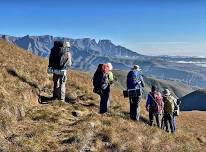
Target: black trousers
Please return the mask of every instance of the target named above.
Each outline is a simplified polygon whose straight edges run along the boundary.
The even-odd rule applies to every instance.
[[[130,117],[132,120],[136,120],[139,121],[140,115],[140,106],[139,108],[140,97],[132,97],[134,98],[129,98],[130,102]]]
[[[164,124],[166,128],[166,130],[168,133],[170,129],[172,133],[174,133],[174,129],[173,118],[173,113],[164,113],[164,117],[163,115],[164,119],[163,117],[164,121]]]
[[[100,107],[99,112],[102,114],[108,112],[109,104],[109,96],[110,90],[109,86],[107,86],[109,87],[104,90],[102,90],[102,94],[100,96],[101,100],[100,98]]]
[[[154,120],[154,116],[156,120],[156,122],[158,127],[160,127],[160,114],[156,112],[154,111],[156,110],[150,109],[149,110],[149,123],[152,127]]]

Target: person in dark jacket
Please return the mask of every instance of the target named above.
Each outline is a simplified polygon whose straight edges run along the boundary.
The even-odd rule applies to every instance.
[[[62,101],[66,101],[65,100],[66,86],[65,88],[67,77],[67,71],[68,69],[71,65],[72,64],[71,59],[70,47],[70,43],[65,41],[64,43],[60,41],[56,41],[54,42],[54,46],[51,50],[49,58],[48,73],[53,73],[53,81],[54,85],[53,90],[53,99],[57,99]]]
[[[151,91],[148,95],[147,101],[146,104],[146,110],[149,111],[149,123],[152,127],[153,123],[154,116],[156,118],[156,122],[158,127],[160,127],[160,117],[162,113],[164,103],[163,102],[162,96],[160,92],[157,91],[157,87],[156,86],[152,86]]]
[[[142,94],[143,89],[144,85],[144,81],[142,76],[141,74],[141,70],[139,66],[138,65],[134,65],[134,66],[130,72],[128,73],[127,78],[127,90],[133,89],[138,90],[140,90],[141,93],[140,94]],[[129,97],[130,105],[130,117],[132,120],[136,120],[139,121],[140,115],[140,106],[139,108],[140,99],[141,95],[140,96],[133,97]]]
[[[110,86],[113,82],[112,65],[111,63],[106,63],[108,64],[99,64],[99,65],[94,75],[93,79],[93,83],[94,89],[93,91],[99,95],[100,95],[100,104],[99,113],[102,114],[107,113],[109,110],[109,105],[110,101],[109,100],[110,90]]]

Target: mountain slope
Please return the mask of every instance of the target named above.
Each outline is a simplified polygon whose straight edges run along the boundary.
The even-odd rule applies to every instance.
[[[71,42],[72,48],[71,47],[73,58],[73,68],[88,71],[94,71],[96,66],[101,63],[111,62],[115,69],[124,70],[128,70],[135,64],[140,65],[143,70],[145,74],[161,79],[171,80],[175,80],[181,81],[189,85],[193,86],[204,87],[206,84],[206,73],[204,67],[198,66],[194,64],[182,63],[177,63],[175,59],[173,61],[166,58],[160,57],[154,57],[142,55],[118,45],[113,44],[110,40],[101,40],[97,42],[93,39],[87,38],[79,39],[75,39],[59,37],[55,37],[47,35],[43,36],[32,36],[16,37],[4,35],[0,35],[0,37],[15,45],[31,52],[36,55],[43,57],[48,57],[51,48],[55,40],[67,40]]]
[[[144,102],[141,102],[142,109],[141,113],[143,117],[141,122],[137,123],[129,120],[128,113],[128,99],[123,98],[119,89],[114,86],[111,90],[111,97],[110,114],[102,115],[98,115],[98,97],[92,93],[91,77],[86,73],[78,71],[69,71],[66,96],[68,103],[62,103],[58,101],[49,100],[51,95],[52,87],[52,76],[46,73],[48,62],[38,57],[24,51],[3,41],[0,41],[0,97],[1,103],[0,116],[0,151],[29,151],[31,152],[42,151],[116,151],[120,152],[127,151],[205,151],[206,136],[205,121],[204,121],[206,114],[197,112],[193,113],[184,113],[177,119],[178,130],[176,135],[170,135],[155,127],[151,127],[146,124],[145,118],[148,117],[144,109]]]
[[[206,90],[205,90],[201,89],[203,90],[198,90],[191,93],[181,98],[182,103],[181,106],[181,110],[185,111],[198,110],[206,111]]]

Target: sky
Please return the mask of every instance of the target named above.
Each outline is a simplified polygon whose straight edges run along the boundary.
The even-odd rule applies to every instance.
[[[47,35],[60,36],[72,38],[93,38],[97,40],[104,39],[109,39],[114,43],[125,47],[142,54],[149,55],[170,55],[193,56],[206,56],[206,0],[1,0],[0,5],[1,10],[0,17],[0,34],[4,34],[16,36],[33,35]]]

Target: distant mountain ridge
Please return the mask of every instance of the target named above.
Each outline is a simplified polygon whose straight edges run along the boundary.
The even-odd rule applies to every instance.
[[[42,57],[48,57],[50,52],[50,50],[53,46],[54,41],[59,40],[63,41],[64,40],[70,41],[71,45],[77,49],[87,51],[91,53],[95,53],[99,55],[106,56],[120,57],[124,57],[133,58],[141,56],[141,55],[126,48],[119,45],[117,46],[113,44],[110,40],[101,40],[97,43],[95,39],[85,38],[79,39],[75,39],[59,37],[54,37],[49,35],[39,36],[29,36],[29,35],[22,37],[16,37],[5,35],[0,35],[0,37],[20,47],[33,52],[33,53]]]
[[[143,70],[144,74],[155,77],[161,79],[180,81],[192,86],[204,87],[206,84],[206,73],[203,67],[198,66],[194,64],[180,63],[172,62],[172,59],[169,59],[161,57],[155,57],[142,55],[138,53],[121,46],[113,44],[110,40],[99,40],[97,43],[95,39],[86,38],[78,39],[67,38],[61,37],[54,37],[49,35],[41,36],[31,36],[17,37],[5,35],[0,35],[0,38],[2,38],[9,42],[29,51],[36,55],[43,57],[48,57],[51,49],[55,40],[66,40],[70,41],[72,47],[71,51],[73,59],[73,68],[88,71],[95,71],[98,64],[103,63],[112,62],[114,69],[125,70],[130,70],[133,65],[136,64],[140,65]]]

